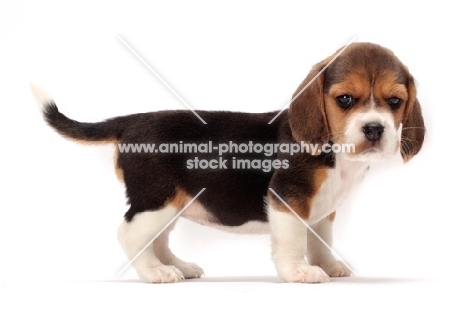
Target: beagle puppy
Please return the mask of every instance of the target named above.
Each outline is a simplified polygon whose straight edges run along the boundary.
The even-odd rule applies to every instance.
[[[344,263],[335,258],[328,247],[332,242],[332,226],[337,208],[349,192],[360,182],[371,163],[400,153],[405,162],[418,153],[423,144],[425,128],[413,78],[404,64],[388,49],[371,43],[353,43],[340,54],[336,53],[315,65],[294,94],[289,109],[278,115],[278,111],[266,113],[247,113],[216,111],[195,111],[206,124],[190,111],[165,111],[122,116],[95,123],[83,123],[70,119],[60,112],[51,97],[40,87],[32,86],[46,122],[64,137],[89,144],[108,143],[116,145],[115,169],[117,176],[125,185],[129,208],[118,231],[118,240],[142,280],[153,283],[177,282],[182,279],[201,277],[205,272],[195,264],[185,262],[174,255],[168,247],[168,237],[179,215],[200,224],[235,232],[270,233],[272,240],[272,258],[280,278],[287,282],[319,283],[328,281],[330,277],[350,276],[351,272]],[[311,152],[307,146],[315,146],[319,152]],[[345,150],[334,146],[354,146]]]

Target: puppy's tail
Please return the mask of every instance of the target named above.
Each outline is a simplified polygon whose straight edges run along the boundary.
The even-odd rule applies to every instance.
[[[90,144],[107,142],[109,143],[118,141],[125,128],[125,120],[119,117],[101,122],[93,123],[85,123],[76,121],[69,118],[60,112],[51,96],[45,91],[43,87],[35,83],[31,83],[32,92],[36,100],[43,115],[45,121],[60,134],[67,138]]]

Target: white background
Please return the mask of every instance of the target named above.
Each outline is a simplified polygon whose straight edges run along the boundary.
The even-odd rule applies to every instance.
[[[414,305],[425,303],[456,304],[466,272],[466,162],[467,62],[465,9],[457,1],[429,2],[394,1],[381,3],[374,1],[242,2],[172,1],[170,5],[157,1],[82,1],[71,4],[64,1],[0,1],[0,125],[1,141],[0,292],[19,308],[24,304],[58,306],[66,299],[80,306],[94,299],[102,306],[127,306],[192,305],[202,300],[209,308],[216,297],[229,301],[224,307],[252,303],[302,303],[338,306],[356,303],[362,307],[398,305],[407,299]],[[116,230],[126,210],[124,188],[115,178],[112,159],[114,151],[111,146],[87,147],[64,140],[44,124],[29,90],[29,80],[38,81],[45,85],[65,114],[77,120],[92,122],[119,115],[159,110],[185,108],[119,40],[120,35],[195,109],[264,112],[283,108],[312,65],[327,57],[352,39],[377,43],[389,48],[407,65],[416,79],[427,127],[426,143],[421,153],[404,166],[398,158],[373,166],[363,183],[338,210],[335,232],[335,250],[358,272],[358,277],[316,286],[278,284],[270,257],[268,236],[239,236],[208,229],[181,219],[173,234],[172,245],[174,252],[184,259],[195,262],[205,269],[206,278],[198,282],[157,286],[138,283],[136,274],[131,268],[118,277],[117,273],[127,262],[116,239]],[[186,298],[172,301],[181,295]]]

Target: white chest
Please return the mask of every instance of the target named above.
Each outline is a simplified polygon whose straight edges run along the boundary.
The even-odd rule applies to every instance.
[[[311,212],[309,219],[309,224],[314,224],[321,220],[336,210],[345,198],[362,180],[369,166],[369,163],[354,161],[350,161],[337,156],[335,168],[327,170],[327,178],[322,184],[317,195],[315,195],[312,201]]]

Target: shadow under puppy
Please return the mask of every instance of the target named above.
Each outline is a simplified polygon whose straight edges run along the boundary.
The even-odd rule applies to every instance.
[[[41,107],[45,121],[64,137],[84,143],[110,143],[116,145],[115,167],[118,178],[125,184],[129,207],[118,233],[119,242],[142,280],[155,283],[174,282],[186,278],[197,278],[203,275],[203,270],[195,264],[185,262],[175,256],[168,247],[168,239],[175,222],[160,234],[162,229],[182,211],[181,216],[201,224],[236,232],[270,232],[272,239],[272,257],[279,275],[284,281],[314,283],[328,281],[329,277],[349,276],[351,272],[345,264],[334,258],[329,248],[316,238],[298,218],[302,218],[329,246],[332,242],[332,226],[336,209],[349,192],[360,182],[371,163],[400,153],[405,162],[419,152],[424,140],[425,129],[413,79],[408,70],[389,49],[370,43],[353,43],[331,63],[336,53],[314,66],[292,97],[297,97],[287,110],[274,119],[278,112],[260,113],[247,113],[216,111],[196,111],[206,124],[189,111],[164,111],[123,116],[96,123],[82,123],[70,119],[60,112],[51,97],[40,86],[32,85],[33,91]],[[282,152],[281,146],[296,145],[316,146],[319,152]],[[231,146],[251,146],[244,152],[233,147],[221,154],[219,148],[227,145]],[[145,151],[128,148],[141,144],[155,146],[156,150]],[[355,146],[352,150],[338,151],[329,147],[327,152],[323,146]],[[277,146],[270,152],[255,152],[254,146]],[[158,147],[180,145],[178,152],[164,152]],[[208,145],[212,147],[211,152],[195,148]],[[192,146],[189,153],[182,150],[186,144]],[[150,247],[144,247],[157,235]]]

